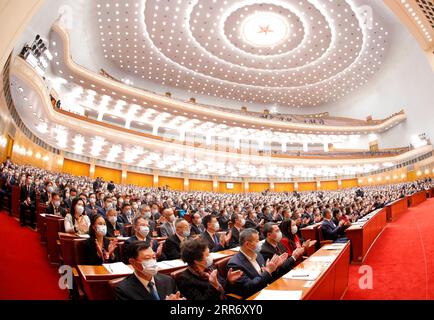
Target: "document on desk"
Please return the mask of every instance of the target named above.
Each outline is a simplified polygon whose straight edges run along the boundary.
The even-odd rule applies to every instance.
[[[321,249],[328,250],[339,250],[344,248],[345,244],[341,244],[337,245],[331,244],[332,245],[328,245],[321,248]]]
[[[116,262],[118,263],[104,264],[102,265],[112,274],[116,274],[123,275],[132,274],[133,272],[133,270],[125,264],[122,262]]]
[[[288,279],[297,280],[301,280],[312,281],[317,279],[321,272],[320,270],[316,270],[298,269],[294,269],[289,272],[283,276],[283,278]]]
[[[179,259],[174,259],[176,260],[168,260],[163,262],[173,268],[175,268],[187,266],[187,264],[183,262],[183,261]]]
[[[240,247],[237,247],[233,248],[229,249],[229,250],[239,252],[240,251]]]
[[[302,296],[302,291],[296,290],[298,291],[280,290],[269,290],[265,289],[260,292],[260,294],[254,299],[257,300],[300,300]]]
[[[309,261],[314,262],[333,262],[336,257],[332,255],[333,256],[313,256],[309,257]]]
[[[229,256],[228,254],[224,254],[213,252],[211,252],[210,255],[213,260],[219,259],[222,258]]]

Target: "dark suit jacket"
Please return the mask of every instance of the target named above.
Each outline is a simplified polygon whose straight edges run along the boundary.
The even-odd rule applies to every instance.
[[[243,275],[233,284],[228,284],[228,292],[236,294],[242,296],[243,298],[247,298],[252,295],[264,288],[273,281],[273,277],[266,271],[259,273],[256,270],[242,252],[240,252],[232,256],[227,265],[227,271],[231,268],[234,270],[239,270],[243,271]],[[265,261],[262,255],[258,254],[256,260],[261,268],[265,266]]]
[[[56,215],[56,212],[60,214],[63,217],[67,216],[66,215],[66,210],[60,206],[59,206],[56,211],[52,203],[50,202],[46,210],[46,212],[47,214]]]
[[[30,197],[30,199],[33,205],[35,205],[36,198],[36,194],[35,189],[33,185],[30,186],[30,191],[27,190],[27,186],[25,185],[24,184],[21,188],[20,193],[20,201],[23,202],[28,198],[26,197]]]
[[[138,236],[134,235],[126,240],[124,243],[124,256],[127,252],[127,249],[130,244],[136,241],[141,241],[136,237]],[[150,244],[154,252],[156,252],[158,248],[158,244],[159,245],[157,241],[152,240],[152,238],[148,235],[145,241],[148,244]],[[127,256],[126,259],[127,260],[128,260]]]
[[[180,274],[176,281],[178,288],[182,295],[188,300],[221,300],[223,297],[222,293],[216,289],[208,281],[203,279],[199,277],[193,273],[188,269]],[[224,288],[224,282],[219,276],[219,281]]]
[[[272,246],[266,239],[263,244],[260,252],[262,255],[265,261],[266,261],[272,258],[274,254],[280,255],[286,253],[286,249],[283,244],[279,242],[276,247]],[[292,269],[296,261],[291,255],[273,274],[273,279],[275,279],[279,278],[288,272]]]
[[[228,246],[230,248],[238,247],[240,245],[239,242],[239,235],[240,233],[237,228],[233,227],[231,229],[231,237]]]
[[[109,237],[116,237],[115,232],[115,230],[118,230],[121,237],[122,236],[126,236],[125,230],[124,229],[121,223],[117,221],[114,227],[110,221],[106,220],[107,229],[107,233],[106,236]]]
[[[198,235],[202,234],[205,230],[204,226],[202,224],[198,226],[197,226],[192,223],[191,225],[190,232],[191,230],[191,235]]]
[[[154,300],[154,298],[143,285],[134,273],[126,278],[116,286],[114,290],[115,296],[117,300]],[[167,295],[174,294],[178,291],[176,285],[175,281],[169,276],[159,273],[154,276],[155,285],[161,301],[165,299]]]
[[[207,242],[210,253],[211,252],[215,252],[225,250],[225,247],[220,244],[220,242],[216,243],[214,241],[211,237],[209,233],[206,231],[200,236]]]
[[[179,238],[175,233],[174,235],[170,236],[165,242],[163,246],[163,253],[166,259],[166,260],[170,260],[179,259],[181,251],[180,246],[181,248],[181,242]]]
[[[104,263],[101,257],[98,256],[96,247],[95,240],[94,238],[90,238],[85,241],[84,246],[84,255],[85,265],[100,265]],[[104,248],[108,252],[108,248],[111,241],[107,238],[105,236],[103,240]],[[116,262],[119,260],[118,257],[118,249],[116,249],[115,252],[115,257],[114,259],[110,259],[109,263]]]
[[[324,240],[332,240],[334,241],[338,239],[339,235],[343,228],[336,225],[331,221],[325,220],[324,219],[321,225],[321,232],[322,230]]]
[[[244,227],[246,229],[250,228],[255,229],[259,231],[260,231],[260,228],[259,224],[252,220],[253,219],[247,218]]]
[[[223,231],[227,231],[228,229],[228,224],[230,219],[229,216],[224,217],[222,216],[218,216],[217,220],[218,220],[220,227],[221,230]]]

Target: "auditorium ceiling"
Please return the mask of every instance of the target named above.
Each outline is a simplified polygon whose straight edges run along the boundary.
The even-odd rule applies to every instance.
[[[129,0],[125,1],[95,0],[83,2],[82,6],[86,11],[86,31],[79,26],[70,28],[69,33],[84,32],[92,47],[92,64],[84,67],[95,68],[94,62],[98,61],[107,73],[136,87],[149,89],[149,83],[166,90],[161,91],[179,90],[191,96],[206,96],[235,101],[241,105],[245,103],[298,107],[316,106],[335,101],[349,94],[359,87],[367,84],[375,73],[379,71],[387,53],[388,31],[383,24],[381,11],[374,1],[362,2],[354,0],[312,1],[245,0],[241,1],[194,0],[190,1],[180,0]],[[72,51],[78,51],[77,43],[73,44]]]

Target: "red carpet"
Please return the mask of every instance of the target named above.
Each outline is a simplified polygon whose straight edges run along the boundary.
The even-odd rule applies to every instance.
[[[51,300],[68,299],[68,291],[59,289],[58,284],[59,277],[57,273],[57,268],[49,266],[46,250],[40,243],[39,234],[28,228],[20,228],[19,222],[2,212],[0,215],[0,234],[2,234],[0,260],[0,300]]]
[[[390,300],[395,299],[434,299],[434,199],[431,198],[415,207],[409,208],[396,222],[388,224],[369,252],[364,264],[372,267],[373,273],[373,288],[364,290],[359,288],[359,280],[362,275],[358,273],[360,266],[350,265],[349,286],[345,299],[349,300],[362,299]]]

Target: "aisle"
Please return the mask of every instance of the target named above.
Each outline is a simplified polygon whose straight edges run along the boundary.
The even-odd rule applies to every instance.
[[[372,267],[373,273],[373,289],[363,290],[359,288],[359,279],[363,276],[359,272],[359,266],[350,265],[349,286],[345,299],[378,299],[382,300],[397,299],[434,299],[434,197],[415,207],[409,208],[396,222],[387,224],[385,229],[370,251],[364,263]]]
[[[68,292],[59,288],[58,283],[59,278],[56,268],[49,265],[47,258],[46,249],[40,244],[39,235],[38,233],[28,228],[21,228],[18,221],[10,217],[4,212],[0,212],[0,233],[2,237],[0,255],[0,300],[9,299],[55,300],[64,299],[68,299]]]

